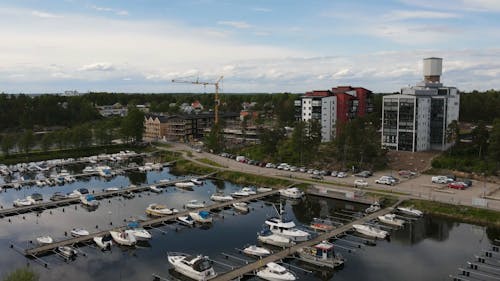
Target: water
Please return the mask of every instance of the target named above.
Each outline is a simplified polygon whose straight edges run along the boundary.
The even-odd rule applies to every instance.
[[[144,211],[149,203],[161,203],[181,210],[185,202],[192,199],[209,202],[209,196],[217,190],[229,193],[242,187],[230,183],[218,181],[207,181],[203,186],[197,186],[190,191],[168,187],[164,193],[158,194],[143,192],[130,200],[117,197],[103,200],[97,210],[90,212],[79,205],[75,205],[43,212],[38,216],[34,213],[11,217],[11,222],[6,218],[0,220],[0,276],[9,271],[27,264],[40,274],[42,280],[68,279],[77,281],[94,280],[151,280],[152,272],[166,277],[173,273],[167,264],[166,255],[168,251],[176,251],[208,255],[214,259],[233,264],[238,262],[223,259],[222,252],[241,257],[234,248],[242,249],[245,244],[256,244],[256,235],[267,216],[276,214],[270,202],[278,202],[278,197],[250,203],[252,211],[244,216],[228,209],[222,212],[210,228],[188,228],[173,224],[161,228],[166,234],[152,229],[153,238],[148,243],[137,248],[121,248],[114,245],[111,252],[103,252],[93,247],[80,248],[87,256],[78,256],[74,261],[66,262],[55,255],[47,255],[41,258],[49,264],[49,270],[29,260],[8,247],[11,242],[22,247],[31,247],[28,241],[42,235],[50,235],[56,240],[65,239],[65,233],[76,227],[83,227],[92,232],[106,229],[124,224],[123,220],[131,216],[144,216]],[[338,271],[322,270],[294,261],[289,262],[316,272],[310,276],[296,270],[301,280],[449,280],[448,275],[456,273],[458,267],[462,266],[482,249],[487,249],[492,239],[499,238],[498,230],[427,216],[400,230],[393,232],[391,241],[379,241],[375,247],[367,246],[351,254],[344,250],[337,249],[347,260],[345,267]],[[0,204],[6,207],[15,199],[37,192],[42,193],[46,199],[56,191],[69,192],[81,186],[97,192],[112,186],[128,186],[132,180],[135,184],[152,183],[161,179],[177,177],[166,169],[160,172],[134,173],[116,177],[108,181],[95,177],[63,186],[10,190],[0,194]],[[315,217],[333,214],[334,210],[347,209],[354,211],[362,210],[365,206],[315,197],[309,197],[299,202],[286,201],[285,209],[290,217],[295,219],[297,223],[306,225]],[[228,270],[217,265],[216,270]]]

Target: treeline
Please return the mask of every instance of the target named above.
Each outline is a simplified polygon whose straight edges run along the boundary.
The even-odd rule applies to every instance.
[[[474,91],[469,93],[462,93],[460,99],[460,121],[465,122],[471,122],[475,123],[479,121],[483,121],[489,124],[491,124],[495,119],[500,118],[500,91],[490,90],[489,91],[483,92]]]

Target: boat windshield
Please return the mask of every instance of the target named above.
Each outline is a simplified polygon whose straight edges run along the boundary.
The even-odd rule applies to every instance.
[[[199,272],[202,272],[211,268],[212,266],[209,260],[203,258],[198,260],[193,264],[193,269]]]

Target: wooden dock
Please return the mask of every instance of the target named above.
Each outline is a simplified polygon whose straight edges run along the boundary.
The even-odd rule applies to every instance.
[[[42,211],[46,210],[80,203],[80,198],[69,198],[64,200],[44,202],[28,206],[17,207],[5,209],[0,209],[0,218],[22,214],[37,211]],[[162,183],[146,184],[140,186],[136,186],[125,188],[115,191],[101,192],[92,194],[96,199],[100,199],[105,198],[119,196],[125,193],[130,192],[141,192],[147,190],[152,186],[168,186],[175,185],[175,183],[183,182],[191,180],[193,178],[208,178],[216,173],[211,173],[206,175],[197,177],[178,179]]]
[[[277,189],[270,191],[236,199],[231,201],[213,204],[202,208],[180,212],[176,214],[156,218],[138,223],[142,227],[147,228],[165,224],[166,222],[176,220],[180,216],[185,216],[192,212],[207,211],[226,208],[224,207],[229,207],[236,202],[242,202],[254,200],[273,195],[279,192]],[[68,246],[86,242],[93,239],[94,237],[106,235],[112,230],[124,230],[126,226],[119,227],[95,233],[85,236],[72,238],[33,248],[25,250],[24,254],[27,256],[37,256],[54,250],[61,246]]]
[[[400,200],[392,206],[371,214],[342,226],[330,232],[325,233],[311,240],[306,241],[280,251],[252,263],[250,263],[234,270],[220,275],[213,279],[213,281],[227,281],[234,280],[248,273],[254,272],[265,265],[270,262],[275,262],[293,254],[301,248],[315,245],[325,240],[327,240],[333,237],[341,234],[351,229],[353,224],[362,224],[390,212],[404,200]]]
[[[314,188],[309,188],[306,192],[307,194],[315,196],[323,197],[340,200],[350,202],[371,205],[376,199],[365,196],[361,197],[355,195],[351,197],[346,196],[346,193],[340,192],[338,192],[329,188],[323,188],[325,189],[318,188],[312,187]],[[356,193],[352,190],[351,190],[345,192],[349,192],[354,194]]]

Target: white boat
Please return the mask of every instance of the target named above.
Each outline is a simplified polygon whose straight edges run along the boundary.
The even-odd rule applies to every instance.
[[[318,244],[311,247],[307,247],[301,248],[297,251],[297,258],[305,262],[324,267],[335,268],[340,267],[344,265],[344,259],[341,255],[334,253],[334,246],[331,242],[323,241]]]
[[[37,180],[36,183],[36,185],[40,187],[45,185],[45,182],[41,180]]]
[[[245,197],[251,195],[247,192],[242,190],[238,190],[238,191],[233,192],[232,191],[231,196],[236,197]]]
[[[36,239],[39,244],[42,245],[52,244],[53,242],[53,238],[49,236],[40,236],[42,237],[37,237]]]
[[[205,207],[205,204],[201,202],[199,202],[196,200],[192,200],[188,201],[185,205],[185,208],[192,209],[201,208]]]
[[[394,226],[401,227],[404,225],[405,221],[401,219],[397,219],[395,214],[386,214],[382,216],[378,216],[378,220],[383,223]]]
[[[163,191],[157,187],[153,185],[149,187],[151,191],[156,193],[160,193]]]
[[[380,204],[378,202],[374,202],[374,203],[370,205],[371,206],[366,209],[365,208],[365,213],[373,213],[379,211],[381,208]]]
[[[110,231],[110,234],[115,242],[120,245],[129,246],[134,246],[137,242],[137,241],[134,235],[133,235],[127,230],[123,231]]]
[[[58,252],[62,255],[67,258],[71,258],[77,255],[77,250],[72,247],[68,246],[61,246],[57,248]]]
[[[163,205],[154,203],[147,206],[146,211],[145,211],[148,215],[155,216],[162,216],[171,215],[179,212],[178,211],[177,209],[169,208],[165,205]]]
[[[263,230],[256,234],[259,241],[263,243],[280,247],[285,247],[290,246],[294,244],[289,238],[274,234],[268,229],[263,229]]]
[[[112,172],[110,167],[108,166],[99,166],[95,168],[97,172],[101,177],[105,177],[108,178],[112,176]]]
[[[71,233],[71,236],[76,237],[86,236],[90,234],[89,231],[86,230],[82,228],[73,228],[70,233]]]
[[[249,208],[247,203],[243,202],[237,202],[232,204],[232,207],[238,211],[245,212],[243,213],[249,212]]]
[[[257,194],[256,190],[254,188],[250,187],[245,187],[240,190],[249,194],[249,195],[253,195]]]
[[[28,196],[27,198],[17,199],[13,201],[13,205],[16,207],[30,206],[34,204],[35,204],[35,200]]]
[[[95,207],[99,206],[99,201],[97,201],[93,195],[89,194],[88,194],[80,197],[80,200],[83,205],[91,207]]]
[[[76,190],[75,190],[72,192],[67,194],[67,198],[78,198],[82,196],[82,193],[80,191]]]
[[[187,188],[194,187],[195,185],[195,183],[191,182],[179,182],[174,184],[176,185],[174,186],[181,188]]]
[[[138,222],[134,221],[127,223],[127,227],[130,229],[126,230],[135,237],[137,241],[143,241],[151,239],[152,237],[151,233],[140,226]]]
[[[108,187],[110,188],[106,188],[105,187],[104,192],[113,192],[118,191],[121,189],[118,187]]]
[[[223,194],[224,193],[215,193],[209,198],[213,201],[217,202],[221,202],[230,201],[234,199],[232,196]]]
[[[82,172],[83,173],[88,174],[92,173],[96,173],[97,171],[96,169],[90,166],[88,166],[84,168]]]
[[[266,187],[260,187],[255,190],[259,193],[263,193],[268,192],[273,190],[272,188]]]
[[[97,236],[93,238],[93,240],[100,249],[105,250],[109,250],[111,247],[113,242],[111,241],[113,240],[112,236],[108,235],[104,236]]]
[[[423,216],[423,212],[417,209],[415,209],[411,207],[397,207],[397,210],[402,213],[408,215],[416,217],[420,217]]]
[[[217,275],[212,266],[212,264],[208,257],[200,256],[202,255],[195,256],[191,256],[187,254],[181,253],[170,252],[168,255],[168,262],[173,266],[175,271],[194,280],[201,281],[209,280],[215,278]]]
[[[271,251],[268,249],[263,247],[259,247],[255,245],[252,245],[248,246],[243,249],[243,253],[244,253],[248,255],[260,257],[266,256],[271,254]]]
[[[199,179],[195,178],[192,178],[190,181],[195,184],[198,185],[202,185],[203,183],[203,181]]]
[[[194,225],[194,221],[189,215],[187,216],[181,216],[176,219],[182,224],[189,226],[193,226]]]
[[[208,211],[202,211],[198,212],[190,212],[189,215],[195,222],[202,223],[212,223],[213,219]]]
[[[297,278],[292,272],[288,270],[284,267],[273,262],[271,262],[266,264],[266,267],[257,271],[257,276],[262,279],[270,281],[292,281],[297,280]]]
[[[283,218],[285,213],[280,203],[280,210],[276,210],[278,214],[278,217],[273,217],[266,219],[265,224],[269,226],[270,231],[275,234],[288,238],[296,242],[301,241],[305,241],[309,240],[311,236],[308,232],[301,230],[297,229],[295,224],[292,220]]]
[[[390,234],[386,231],[382,230],[366,225],[354,224],[353,227],[355,230],[355,231],[359,233],[367,236],[377,238],[384,239]]]
[[[288,197],[286,198],[298,199],[302,198],[304,196],[304,192],[299,189],[295,187],[291,187],[293,188],[283,189],[279,190],[281,196]]]

